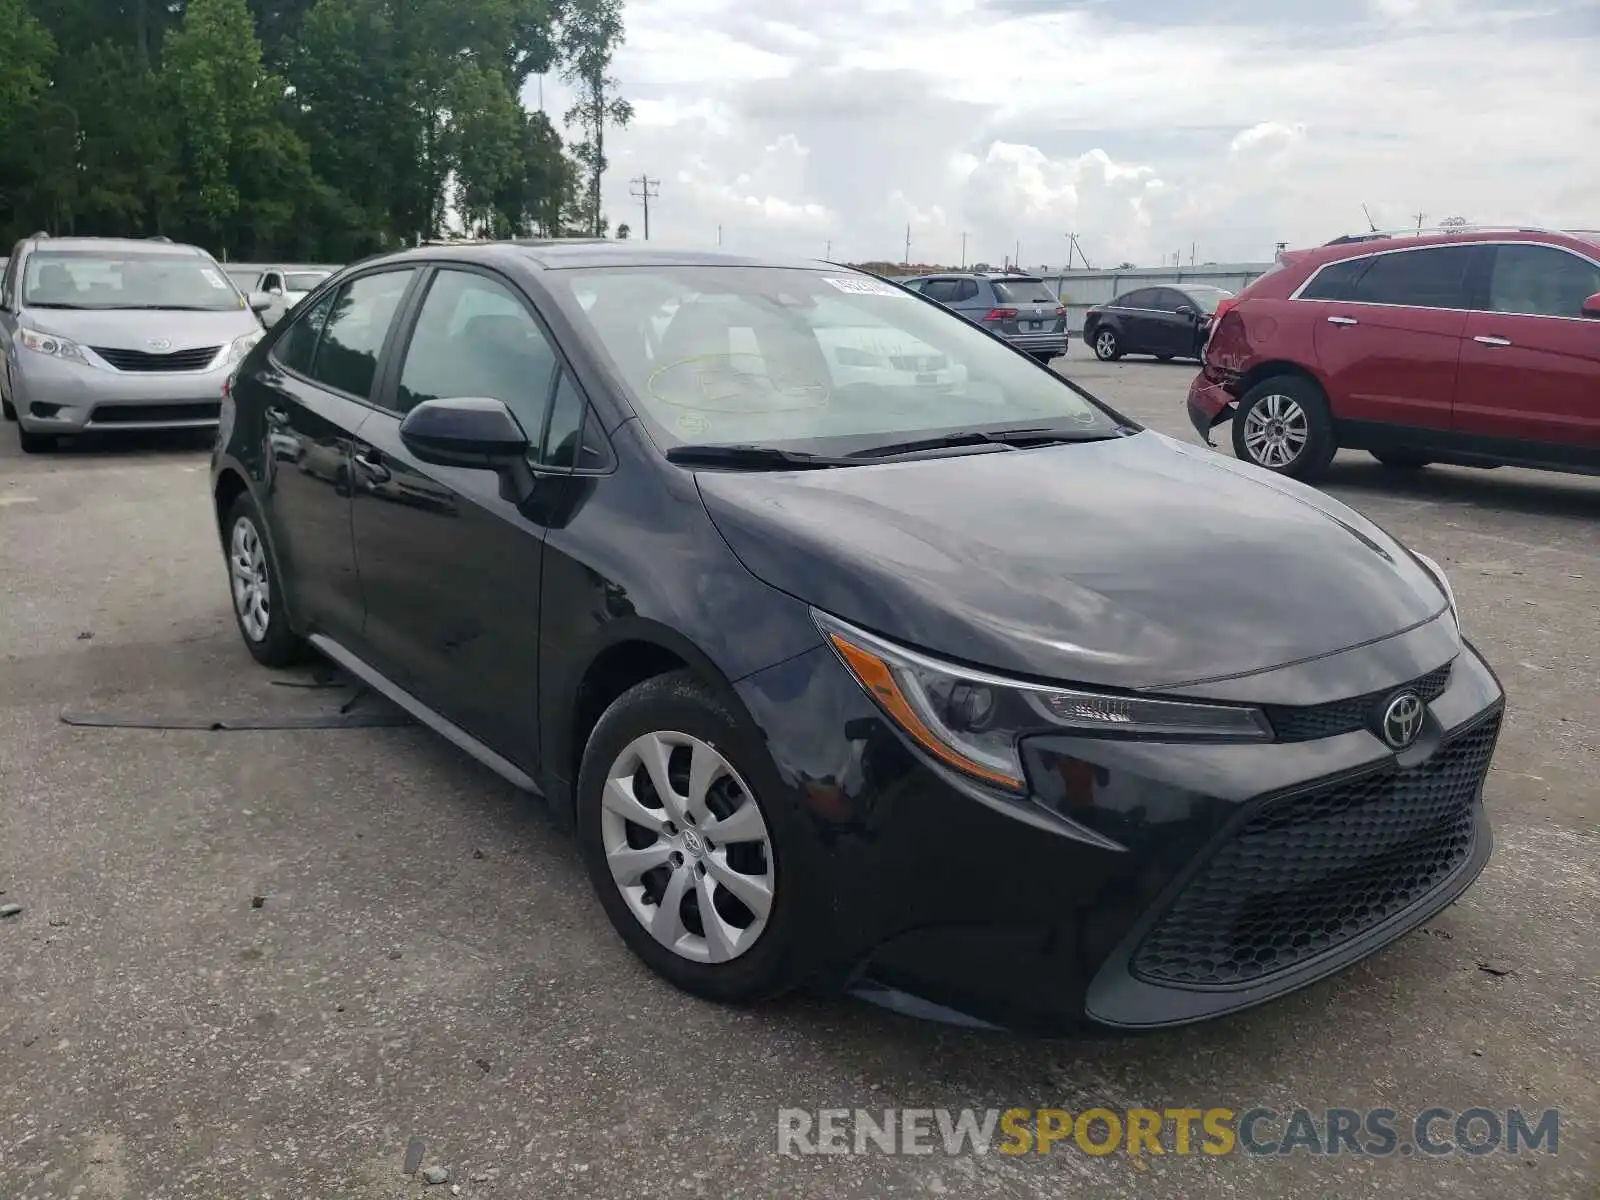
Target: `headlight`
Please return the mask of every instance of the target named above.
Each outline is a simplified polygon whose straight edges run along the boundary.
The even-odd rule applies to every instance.
[[[239,337],[232,342],[222,365],[226,366],[240,362],[246,356],[249,351],[264,335],[264,331],[258,330]]]
[[[19,330],[20,340],[23,347],[34,352],[64,360],[88,365],[87,360],[80,347],[70,340],[24,328]]]
[[[813,610],[814,619],[847,669],[903,731],[940,762],[996,786],[1021,791],[1026,785],[1017,742],[1026,735],[1065,728],[1081,735],[1130,737],[1175,741],[1268,741],[1273,735],[1264,714],[1252,707],[1156,699],[1026,683],[931,659]]]
[[[1451,586],[1443,569],[1436,561],[1427,556],[1415,551],[1410,551],[1412,555],[1433,578],[1445,596],[1450,611],[1459,631],[1461,627],[1458,605]]]

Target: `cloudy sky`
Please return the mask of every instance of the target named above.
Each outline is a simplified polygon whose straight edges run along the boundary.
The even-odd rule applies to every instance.
[[[607,215],[642,230],[627,180],[644,172],[661,184],[651,215],[651,240],[693,246],[729,248],[856,260],[901,260],[909,223],[912,261],[958,262],[965,232],[967,261],[999,262],[1020,247],[1024,266],[1062,265],[1071,230],[1094,265],[1154,264],[1196,251],[1200,261],[1270,260],[1275,241],[1309,245],[1361,226],[1363,202],[1383,227],[1446,218],[1600,227],[1600,0],[1211,0],[656,0],[630,0],[616,72],[636,119],[608,141]],[[558,84],[545,83],[545,106],[557,115],[567,104]]]

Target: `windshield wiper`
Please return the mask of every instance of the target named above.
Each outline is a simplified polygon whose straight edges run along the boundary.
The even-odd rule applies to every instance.
[[[122,310],[153,311],[232,311],[232,308],[218,308],[214,306],[187,305],[175,304],[129,304],[116,307]]]
[[[89,306],[66,302],[29,301],[25,300],[24,307],[31,308],[70,310],[90,310],[95,306]]]
[[[670,448],[666,453],[668,461],[678,465],[720,467],[739,469],[816,469],[864,465],[859,459],[834,457],[767,446],[743,444],[685,444]]]
[[[884,445],[853,452],[850,457],[874,459],[936,449],[988,445],[1004,446],[1014,448],[1106,440],[1124,436],[1121,427],[1113,431],[1073,431],[1054,426],[964,430],[933,437]]]

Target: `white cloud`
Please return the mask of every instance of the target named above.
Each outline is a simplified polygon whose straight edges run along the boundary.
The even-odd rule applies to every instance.
[[[640,228],[626,180],[643,172],[664,181],[651,213],[653,239],[709,247],[723,225],[725,247],[819,256],[899,259],[910,224],[914,259],[956,261],[966,233],[967,258],[999,261],[1021,242],[1023,263],[1060,265],[1070,230],[1095,262],[1154,261],[1195,244],[1202,259],[1267,259],[1276,240],[1310,244],[1360,226],[1363,202],[1382,223],[1403,225],[1419,211],[1478,219],[1590,224],[1600,173],[1600,96],[1589,81],[1600,51],[1600,10],[1592,0],[1367,0],[1365,7],[1313,11],[1245,0],[1209,26],[1178,0],[1154,0],[1119,24],[1117,7],[1070,0],[821,0],[799,9],[772,0],[655,0],[627,8],[628,36],[615,70],[639,117],[608,138],[607,211]],[[547,108],[560,113],[556,86],[547,83]]]

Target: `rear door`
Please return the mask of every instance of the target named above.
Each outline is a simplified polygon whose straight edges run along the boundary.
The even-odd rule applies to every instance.
[[[342,640],[359,634],[363,621],[361,592],[350,534],[350,476],[353,436],[368,416],[377,363],[403,298],[417,274],[414,268],[402,267],[365,274],[326,294],[300,313],[256,369],[235,380],[242,409],[264,413],[266,503],[263,511],[284,575],[289,602],[304,629],[327,632]]]
[[[1116,326],[1121,350],[1125,353],[1151,353],[1159,338],[1157,323],[1159,312],[1156,305],[1160,288],[1142,288],[1122,295],[1115,300]]]
[[[1454,415],[1456,431],[1477,436],[1525,440],[1600,454],[1600,320],[1582,316],[1583,300],[1600,291],[1600,263],[1561,247],[1507,242],[1494,247],[1485,309],[1468,315]]]
[[[1385,251],[1324,267],[1302,287],[1295,301],[1315,305],[1314,349],[1323,379],[1337,419],[1449,431],[1468,312],[1475,305],[1482,290],[1488,247],[1474,243]]]
[[[1060,329],[1059,300],[1042,280],[1026,278],[994,280],[994,289],[997,303],[1001,308],[1015,309],[1017,316],[1007,321],[1005,332],[1027,334],[1056,332]]]
[[[504,276],[475,267],[449,265],[434,271],[398,343],[403,346],[379,386],[378,409],[362,428],[353,453],[355,489],[352,523],[365,605],[364,645],[379,669],[440,713],[526,767],[536,746],[539,605],[543,527],[500,494],[500,479],[494,471],[436,466],[417,460],[399,438],[400,419],[422,400],[449,397],[489,397],[505,402],[536,449],[545,431],[558,372],[555,346],[524,296]]]

